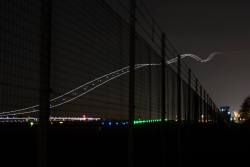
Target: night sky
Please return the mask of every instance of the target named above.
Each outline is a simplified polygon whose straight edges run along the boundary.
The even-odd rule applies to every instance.
[[[250,69],[250,50],[249,46],[250,42],[250,13],[249,11],[250,1],[195,1],[191,0],[187,1],[179,0],[156,0],[152,1],[144,0],[145,3],[151,11],[155,18],[162,28],[167,34],[168,37],[173,43],[180,53],[192,53],[204,58],[205,58],[211,53],[216,51],[223,52],[223,54],[216,57],[213,60],[206,64],[200,64],[190,59],[185,60],[192,70],[195,75],[199,78],[201,83],[213,99],[218,106],[229,104],[231,111],[240,109],[240,106],[245,97],[250,94],[250,79],[249,75]]]

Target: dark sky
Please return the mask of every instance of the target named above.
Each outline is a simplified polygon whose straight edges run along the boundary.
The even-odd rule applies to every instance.
[[[176,48],[182,53],[192,53],[204,58],[205,58],[211,53],[217,51],[225,53],[217,56],[210,62],[206,64],[200,64],[190,59],[185,60],[199,79],[202,84],[218,106],[225,105],[231,106],[231,111],[239,109],[242,102],[247,95],[250,95],[250,50],[249,46],[250,42],[250,13],[249,11],[250,1],[242,1],[238,0],[232,1],[199,1],[167,0],[143,0],[144,2],[150,9],[163,30],[167,33],[168,38],[172,41]]]

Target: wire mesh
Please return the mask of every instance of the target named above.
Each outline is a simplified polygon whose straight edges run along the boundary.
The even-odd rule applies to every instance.
[[[51,23],[51,39],[50,111],[51,117],[96,117],[104,119],[128,119],[129,87],[129,1],[81,0],[67,1],[52,0]],[[1,13],[1,39],[0,74],[1,89],[0,111],[2,116],[37,117],[39,110],[40,72],[41,30],[41,2],[9,0],[3,0],[0,5]],[[165,104],[167,120],[176,120],[178,104],[177,84],[178,80],[177,63],[165,64],[166,68],[165,87],[166,101],[162,101],[161,96],[162,92],[161,77],[161,57],[164,56],[168,61],[180,54],[168,38],[166,42],[166,55],[161,55],[162,47],[161,40],[162,30],[155,20],[144,3],[139,1],[136,6],[136,22],[135,91],[135,119],[160,119],[162,110],[161,103]],[[191,73],[191,82],[189,86],[189,67],[181,60],[181,119],[186,120],[190,109],[190,119],[195,120],[205,114],[213,115],[209,110],[216,110],[212,102],[208,101],[209,97],[203,96],[202,88],[195,75]],[[188,92],[191,86],[191,93]]]

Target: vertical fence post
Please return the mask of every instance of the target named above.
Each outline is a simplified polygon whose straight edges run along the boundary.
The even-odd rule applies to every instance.
[[[206,91],[206,119],[205,119],[207,123],[208,119],[208,115],[209,109],[208,110],[209,104],[208,93]]]
[[[152,119],[152,100],[151,102],[152,98],[152,84],[151,81],[152,83],[152,78],[151,74],[152,72],[152,68],[153,67],[149,66],[149,119]],[[152,18],[152,25],[153,23],[152,28],[151,37],[151,41],[154,42],[155,28],[154,21]],[[153,52],[150,48],[149,64],[151,64],[152,60],[151,59],[151,54],[153,54]]]
[[[181,122],[181,59],[180,55],[178,55],[177,68],[177,76],[178,74],[177,79],[177,121],[180,122]]]
[[[212,113],[213,115],[212,106],[212,99],[210,97],[210,120],[212,124],[213,122],[213,116]]]
[[[152,83],[151,85],[152,79],[152,75],[151,77],[152,70],[151,66],[149,66],[149,81],[148,79],[149,85],[149,118],[151,121],[152,117]],[[149,60],[149,64],[151,64],[152,60],[151,62],[151,55],[152,51],[150,49]]]
[[[165,58],[166,54],[165,53],[165,33],[162,33],[161,40],[161,76],[161,89],[162,87],[161,94],[161,105],[162,110],[161,113],[162,131],[161,138],[162,156],[162,166],[166,166],[166,145],[165,130],[164,125],[166,114],[166,107],[165,102],[166,104],[166,97],[165,99],[166,94],[166,90],[165,73],[165,65],[166,67]]]
[[[161,42],[162,43],[162,47],[161,50],[162,48],[161,57],[162,55],[161,64],[162,65],[161,68],[162,66],[161,71],[162,76],[161,79],[161,85],[162,89],[161,93],[162,101],[162,109],[161,118],[162,124],[165,120],[165,113],[166,115],[165,106],[165,92],[166,94],[165,89],[165,55],[166,57],[165,52],[165,35],[163,32]]]
[[[213,101],[210,97],[210,118],[212,125],[213,123]]]
[[[46,167],[48,166],[47,161],[47,142],[48,138],[47,134],[49,123],[50,101],[50,71],[51,49],[51,6],[52,8],[51,0],[41,0],[41,38],[40,59],[40,95],[39,99],[40,103],[39,110],[39,120],[37,142],[38,140],[38,150],[37,148],[38,153],[37,166],[40,167]]]
[[[128,139],[128,167],[133,167],[134,165],[134,152],[133,127],[135,115],[135,100],[134,96],[135,88],[135,68],[134,70],[135,62],[135,24],[136,18],[135,14],[136,10],[136,0],[130,0],[130,23],[129,42],[129,72],[130,70],[129,75],[129,120]]]
[[[181,92],[182,94],[181,89],[181,59],[180,55],[178,55],[177,70],[177,120],[179,124],[180,124],[182,120],[181,103]],[[181,140],[182,136],[181,133],[181,129],[180,125],[177,129],[177,144],[178,160],[178,166],[181,167],[182,165],[182,145]]]
[[[210,109],[209,111],[210,105],[210,99],[208,93],[207,96],[207,124],[209,121],[209,113]]]
[[[129,77],[129,124],[132,125],[133,125],[134,117],[135,104],[134,100],[135,84],[135,68],[134,70],[135,62],[135,6],[136,8],[135,0],[130,0],[130,29],[129,36],[130,34],[129,49],[130,56],[129,59],[129,72],[130,70]]]
[[[216,124],[216,119],[215,106],[214,102],[212,100],[212,106],[213,120],[213,124]]]
[[[212,104],[213,110],[212,108],[213,112],[212,110],[213,114],[213,123],[216,124],[216,118],[215,105],[213,101]]]
[[[166,84],[165,82],[166,86],[166,119],[169,120],[170,118],[170,109],[169,105],[170,107],[169,102],[170,104],[169,99],[170,101],[169,96],[170,98],[169,93],[169,68],[167,63],[165,67],[166,71],[165,69],[166,79],[165,77],[166,81]]]
[[[210,97],[210,118],[212,125],[213,123],[213,110],[212,99]]]
[[[191,117],[191,70],[189,67],[188,72],[188,122],[190,125]]]
[[[206,92],[204,89],[203,98],[204,98],[203,103],[203,121],[205,124],[205,118],[206,120],[205,116],[206,118]]]
[[[210,100],[209,99],[209,95],[207,93],[207,123],[209,120],[209,106]]]
[[[196,77],[195,82],[195,94],[196,92],[195,97],[195,107],[194,120],[197,124],[198,122],[198,116],[199,108],[199,104],[198,99],[199,101],[198,90],[198,80]]]
[[[210,97],[210,110],[209,108],[210,116],[210,123],[213,123],[213,118],[212,105],[212,99]]]
[[[202,87],[200,84],[200,92],[199,103],[200,101],[199,109],[200,107],[199,114],[199,118],[201,121],[199,122],[202,122],[202,116],[201,118],[202,114],[202,105],[203,107],[202,102]]]

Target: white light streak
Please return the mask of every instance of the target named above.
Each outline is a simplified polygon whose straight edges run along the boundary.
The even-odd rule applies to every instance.
[[[222,54],[222,52],[215,52],[211,53],[206,59],[203,59],[197,56],[198,55],[190,54],[184,54],[180,55],[181,60],[182,59],[186,57],[190,57],[201,63],[205,63],[211,61],[209,60],[213,60],[211,59],[216,55]],[[178,61],[178,57],[176,57],[170,60],[168,60],[167,59],[166,64],[171,64]]]
[[[54,108],[62,105],[69,102],[74,100],[88,93],[105,84],[110,81],[123,75],[127,73],[129,73],[129,66],[126,66],[126,67],[119,69],[110,73],[104,75],[86,83],[74,89],[69,91],[64,94],[50,100],[51,103],[55,102],[53,103],[55,104],[50,104],[50,108]],[[0,116],[11,116],[20,115],[38,112],[39,110],[39,105],[34,105],[36,106],[33,106],[21,109],[11,111],[7,112],[0,113]],[[158,66],[161,64],[136,64],[134,69],[138,69],[149,66]],[[81,89],[82,87],[84,91],[81,93],[79,94],[75,91],[82,91]],[[72,96],[68,99],[67,100],[67,95],[71,95]],[[76,97],[72,97],[73,94]],[[20,112],[20,111],[24,111],[25,112]]]
[[[127,66],[112,72],[104,75],[86,83],[75,88],[61,95],[50,100],[50,108],[54,108],[70,102],[88,93],[105,84],[110,81],[123,75],[129,72],[129,66]],[[39,110],[39,105],[36,105],[29,107],[0,113],[0,116],[11,116],[20,115],[38,112]],[[221,54],[221,52],[215,52],[211,54],[205,59],[202,59],[199,57],[193,54],[184,54],[180,55],[181,59],[185,58],[186,57],[190,57],[201,63],[204,63],[209,61],[216,55]],[[159,64],[154,63],[152,64],[136,64],[133,68],[138,69],[149,66],[158,66],[162,64]],[[166,64],[171,64],[178,61],[178,57],[174,58],[166,61]],[[68,98],[67,95],[71,95]]]

